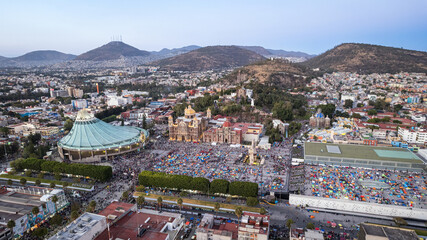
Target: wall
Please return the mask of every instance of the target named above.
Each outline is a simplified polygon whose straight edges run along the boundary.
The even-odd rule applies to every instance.
[[[299,205],[327,209],[342,211],[347,211],[360,213],[365,214],[370,214],[391,217],[397,217],[417,219],[427,221],[427,209],[413,208],[390,205],[372,203],[362,202],[347,200],[326,198],[300,195],[290,194],[289,199],[289,203],[293,205]]]

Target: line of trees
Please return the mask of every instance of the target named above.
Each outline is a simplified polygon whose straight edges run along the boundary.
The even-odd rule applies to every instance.
[[[106,181],[112,177],[112,167],[108,166],[91,165],[75,163],[68,163],[52,161],[40,159],[33,158],[29,158],[25,159],[18,159],[10,163],[15,170],[21,170],[28,169],[36,171],[44,171],[54,173],[61,173],[77,175],[85,176],[93,178],[102,181]]]
[[[160,172],[144,171],[139,174],[139,184],[148,187],[165,188],[183,190],[181,189],[190,190],[195,190],[200,191],[206,193],[215,193],[236,195],[246,197],[256,197],[258,194],[258,184],[251,182],[244,182],[236,181],[231,183],[226,180],[222,179],[216,179],[211,182],[207,179],[202,177],[194,177],[183,175],[177,175]]]

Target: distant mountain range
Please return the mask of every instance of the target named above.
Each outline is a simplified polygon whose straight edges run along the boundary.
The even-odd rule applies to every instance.
[[[339,71],[365,73],[387,73],[410,72],[427,72],[427,52],[424,52],[384,46],[366,44],[350,43],[346,43],[338,46],[300,64],[313,68],[318,68],[324,71]]]
[[[260,46],[213,46],[203,47],[192,45],[180,48],[169,49],[165,48],[159,51],[150,51],[141,50],[119,41],[114,41],[77,56],[50,50],[34,51],[18,57],[12,58],[0,57],[0,68],[14,68],[45,67],[63,69],[110,68],[120,68],[148,64],[158,66],[164,69],[171,70],[194,71],[242,66],[268,58],[283,58],[293,62],[300,62],[301,66],[312,68],[318,68],[322,71],[343,71],[365,73],[394,73],[403,71],[410,72],[427,72],[427,56],[426,52],[374,45],[351,43],[342,44],[317,56],[301,52],[267,49]]]
[[[162,50],[158,51],[152,51],[151,54],[153,55],[160,56],[163,58],[173,57],[174,56],[185,53],[201,48],[200,46],[194,45],[189,45],[191,46],[187,46],[180,48],[172,48],[174,49],[163,48]]]
[[[263,56],[268,58],[273,57],[289,58],[288,60],[295,62],[295,61],[300,62],[304,61],[316,56],[317,55],[311,55],[303,52],[291,51],[280,50],[266,49],[260,46],[238,46],[240,47],[248,50],[253,51]]]
[[[150,53],[146,51],[141,50],[119,41],[113,41],[95,49],[91,50],[76,57],[75,60],[96,61],[106,61],[118,59],[122,57],[138,57],[136,56],[144,57],[150,55]]]
[[[70,54],[66,54],[61,52],[50,50],[38,50],[40,51],[35,51],[27,53],[19,57],[11,58],[0,57],[0,67],[33,67],[50,65],[71,60],[72,60],[77,56]]]
[[[220,69],[243,66],[255,62],[266,59],[263,56],[252,51],[236,46],[210,46],[201,48],[182,54],[169,58],[163,59],[150,64],[158,66],[162,69],[180,71],[202,71],[214,69]]]

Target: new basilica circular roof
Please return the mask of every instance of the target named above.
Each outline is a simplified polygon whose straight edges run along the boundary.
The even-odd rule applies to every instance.
[[[102,150],[126,146],[129,145],[144,141],[148,136],[148,132],[145,130],[140,128],[128,126],[115,126],[105,122],[95,117],[85,109],[79,111],[73,127],[70,131],[69,134],[64,137],[58,142],[58,146],[70,150]]]

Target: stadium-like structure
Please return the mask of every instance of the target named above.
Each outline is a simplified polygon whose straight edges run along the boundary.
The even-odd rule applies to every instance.
[[[58,149],[60,156],[64,159],[76,162],[93,162],[106,160],[110,159],[114,156],[134,151],[140,151],[144,146],[148,139],[149,133],[145,130],[140,128],[127,126],[115,126],[105,122],[95,117],[85,109],[79,111],[73,126],[69,133],[58,142]]]

